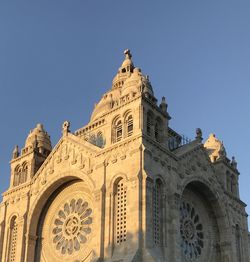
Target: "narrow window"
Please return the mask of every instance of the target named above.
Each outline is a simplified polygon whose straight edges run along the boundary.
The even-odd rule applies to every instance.
[[[119,142],[122,138],[122,123],[120,119],[117,123],[116,128],[116,142]]]
[[[158,143],[159,141],[159,126],[158,122],[156,122],[155,127],[155,138]]]
[[[236,228],[236,233],[235,231],[236,237],[235,235],[236,239],[236,247],[237,251],[236,249],[238,261],[239,262],[243,261],[241,259],[241,239],[239,226],[237,223]]]
[[[8,261],[13,262],[17,261],[16,260],[16,253],[17,237],[17,223],[16,221],[17,219],[15,215],[11,220],[10,226],[10,230],[9,245],[9,250]]]
[[[233,193],[235,193],[234,186],[235,182],[234,184],[234,177],[235,176],[231,175],[231,193],[235,194]]]
[[[153,214],[154,228],[154,244],[160,246],[162,243],[162,200],[161,202],[162,194],[162,182],[158,179],[155,184],[154,190],[153,201],[153,208],[154,216]]]
[[[127,222],[126,224],[127,218],[127,192],[126,188],[124,184],[124,180],[122,179],[121,179],[116,186],[115,203],[115,236],[116,244],[120,245],[121,244],[126,241],[127,233]]]
[[[147,116],[147,135],[149,135],[150,137],[151,133],[151,129],[152,121],[152,117],[150,113],[148,113]]]
[[[127,124],[127,136],[131,136],[133,133],[133,119],[131,115],[128,117]]]
[[[27,177],[28,169],[27,163],[24,163],[22,169],[20,179],[20,184],[25,183],[27,181]]]
[[[14,177],[13,186],[18,186],[21,182],[22,167],[21,166],[17,166],[15,169],[14,173]]]

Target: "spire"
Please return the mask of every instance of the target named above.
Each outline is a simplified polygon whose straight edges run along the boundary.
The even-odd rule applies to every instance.
[[[15,158],[19,157],[19,149],[17,145],[16,145],[13,151],[12,155],[12,159],[16,159]]]
[[[112,85],[112,89],[121,88],[124,83],[124,82],[132,73],[134,69],[134,65],[132,59],[132,55],[129,49],[125,49],[124,52],[125,58],[120,67],[116,76],[114,77]]]
[[[131,59],[132,57],[132,56],[129,49],[125,49],[124,52],[125,58],[127,59]]]

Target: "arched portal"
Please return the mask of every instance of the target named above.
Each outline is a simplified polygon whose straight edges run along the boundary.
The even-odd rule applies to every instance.
[[[220,208],[217,204],[217,199],[209,188],[205,184],[196,181],[188,184],[185,188],[181,197],[179,213],[180,223],[180,243],[182,262],[221,262],[221,251],[220,247],[221,239],[221,235],[219,226],[221,217],[220,212]]]
[[[39,205],[42,211],[40,213],[35,226],[36,243],[34,249],[34,256],[32,260],[28,257],[29,261],[54,262],[65,261],[82,261],[90,256],[92,252],[90,248],[92,239],[93,239],[94,209],[91,192],[86,182],[74,179],[62,184],[49,196],[47,198],[43,205]],[[44,198],[44,193],[41,198]],[[35,221],[37,219],[30,219]]]

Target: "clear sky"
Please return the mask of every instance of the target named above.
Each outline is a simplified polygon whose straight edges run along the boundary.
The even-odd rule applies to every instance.
[[[159,99],[165,95],[169,105],[169,111],[172,117],[170,124],[173,129],[194,139],[196,127],[201,127],[204,139],[211,133],[215,133],[219,139],[223,140],[229,157],[235,155],[240,172],[240,191],[242,200],[250,205],[250,117],[250,0],[219,0],[201,1],[195,0],[133,1],[55,0],[29,1],[1,0],[0,5],[0,177],[0,192],[7,190],[9,183],[9,162],[14,145],[23,147],[28,131],[41,121],[51,136],[54,146],[61,136],[61,126],[64,120],[70,120],[73,131],[84,126],[88,121],[94,105],[105,91],[111,87],[111,81],[123,59],[123,49],[128,48],[132,50],[134,65],[141,67],[143,72],[149,75],[156,95]]]

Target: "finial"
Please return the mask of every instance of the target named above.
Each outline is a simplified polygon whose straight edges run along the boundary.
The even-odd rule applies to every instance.
[[[202,132],[201,128],[196,128],[196,140],[199,140],[201,143],[203,139],[202,136]]]
[[[161,110],[165,113],[167,113],[167,110],[168,106],[166,102],[166,99],[163,95],[162,100],[160,106]]]
[[[226,150],[224,146],[223,141],[221,142],[221,146],[219,150],[219,158],[221,159],[225,159],[227,155]]]
[[[41,131],[44,131],[43,127],[44,126],[40,123],[37,124],[37,129]]]
[[[237,161],[236,161],[234,156],[233,155],[231,162],[232,168],[233,166],[236,170],[237,168]]]
[[[67,135],[70,131],[69,127],[70,129],[70,122],[68,121],[66,121],[63,123],[62,130],[63,135]]]
[[[13,159],[17,158],[19,155],[19,151],[18,146],[17,144],[14,148],[12,156]]]
[[[124,52],[125,58],[131,59],[130,58],[132,57],[131,53],[129,49],[125,49]]]

